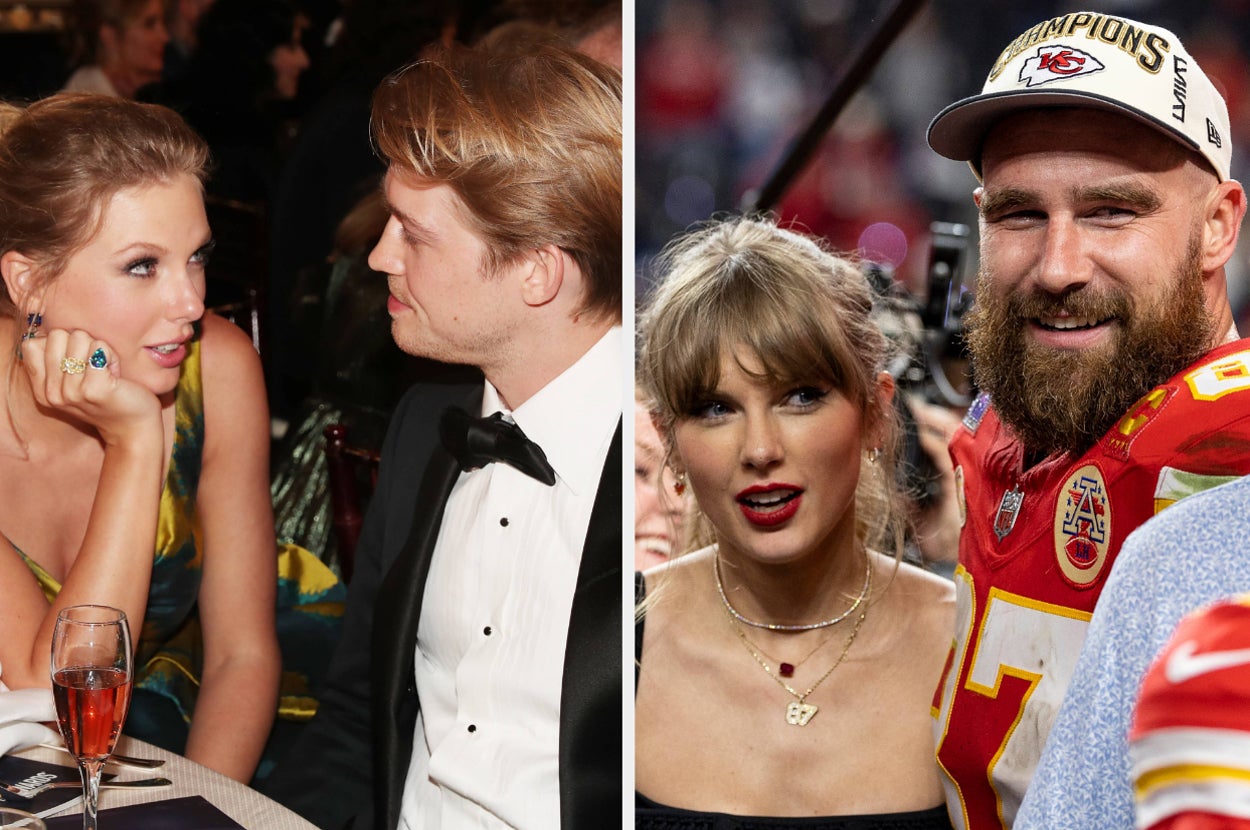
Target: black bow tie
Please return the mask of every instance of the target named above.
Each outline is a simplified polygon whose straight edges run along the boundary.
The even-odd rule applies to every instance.
[[[505,463],[549,486],[553,486],[557,478],[541,447],[525,436],[517,424],[508,421],[498,412],[488,417],[476,418],[456,406],[443,412],[440,424],[440,432],[443,443],[456,458],[461,469],[465,471],[477,469],[496,461]]]

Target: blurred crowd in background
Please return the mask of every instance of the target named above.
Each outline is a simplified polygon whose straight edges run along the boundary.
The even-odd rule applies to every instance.
[[[990,3],[983,0],[935,0],[925,5],[883,55],[866,86],[848,104],[802,174],[795,179],[775,207],[783,221],[794,220],[842,249],[878,263],[923,301],[930,245],[929,224],[934,221],[969,224],[975,244],[976,216],[970,196],[977,182],[966,165],[939,157],[925,143],[926,126],[948,103],[977,92],[1000,47],[1039,21],[1074,10],[1102,11],[1153,22],[1174,31],[1226,95],[1234,134],[1234,177],[1245,182],[1250,169],[1245,147],[1250,146],[1250,3],[1245,0],[1090,0],[1083,2]],[[715,213],[741,208],[745,195],[768,180],[796,138],[823,103],[838,76],[896,4],[882,0],[636,0],[637,158],[637,293],[644,295],[648,258],[673,234]],[[1242,252],[1229,272],[1233,304],[1244,319],[1250,298],[1250,265]],[[964,281],[971,288],[976,270],[976,245],[970,245]]]
[[[776,206],[783,220],[794,219],[840,248],[878,262],[915,294],[924,295],[931,221],[976,224],[969,193],[976,183],[965,165],[940,158],[925,144],[925,127],[942,106],[977,91],[999,47],[1033,24],[1055,14],[1084,9],[1150,20],[1175,31],[1226,94],[1238,147],[1250,132],[1250,0],[1094,0],[1064,3],[1048,0],[1023,4],[930,0],[882,54],[869,81],[846,107],[804,171],[792,181]],[[647,261],[672,235],[716,213],[741,208],[745,196],[768,180],[856,52],[861,50],[897,3],[890,0],[635,0],[624,9],[635,20],[636,162],[636,223],[638,296],[644,294]],[[444,0],[398,3],[375,0],[300,0],[287,3],[299,12],[297,82],[263,109],[267,122],[260,126],[243,111],[205,121],[236,131],[263,126],[283,162],[306,124],[324,118],[327,102],[351,94],[367,100],[368,85],[412,51],[395,47],[402,37],[417,42],[439,36],[443,20],[495,21],[512,16],[571,17],[599,3]],[[0,4],[0,98],[29,101],[60,89],[74,68],[72,40],[54,24],[73,25],[73,3],[63,0]],[[187,71],[193,41],[186,26],[213,5],[206,0],[170,0],[163,4],[166,24],[164,85]],[[1234,307],[1250,304],[1246,256],[1239,256],[1232,275]],[[230,40],[223,55],[209,55],[208,75],[222,81],[221,68],[250,47]],[[291,280],[302,263],[277,262],[278,280]],[[325,219],[312,231],[327,241],[334,228]],[[1234,157],[1234,175],[1245,179],[1245,153]],[[366,163],[352,155],[342,161],[348,168]],[[337,204],[333,221],[340,220],[350,205]],[[355,39],[344,23],[354,17],[358,35]],[[235,92],[241,80],[217,86]],[[342,174],[322,168],[332,182]]]

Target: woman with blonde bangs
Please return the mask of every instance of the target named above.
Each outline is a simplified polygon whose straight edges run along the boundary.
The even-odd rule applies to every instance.
[[[813,239],[759,218],[731,218],[711,223],[672,242],[660,258],[660,278],[640,319],[639,382],[656,406],[653,416],[679,477],[678,490],[688,486],[713,535],[712,545],[643,574],[637,642],[639,661],[636,702],[636,827],[901,828],[948,828],[928,713],[953,631],[954,591],[948,582],[901,562],[903,507],[894,483],[894,383],[885,370],[889,343],[870,317],[873,296],[866,278],[852,263],[827,253]]]

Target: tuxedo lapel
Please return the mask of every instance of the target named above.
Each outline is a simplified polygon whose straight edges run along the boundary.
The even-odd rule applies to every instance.
[[[622,599],[621,426],[619,420],[603,469],[586,536],[573,603],[563,670],[559,758],[562,830],[596,830],[620,826],[621,805]]]
[[[412,511],[414,518],[407,540],[384,579],[378,596],[373,629],[374,675],[375,794],[378,816],[385,820],[384,828],[397,827],[406,775],[411,757],[418,704],[415,687],[415,645],[425,586],[446,503],[460,471],[457,462],[438,439],[434,440],[414,505],[392,505],[392,509]],[[425,429],[437,430],[437,418],[421,426]],[[476,406],[480,406],[480,388],[475,396]]]

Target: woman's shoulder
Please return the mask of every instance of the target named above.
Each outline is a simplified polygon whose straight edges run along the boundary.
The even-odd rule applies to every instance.
[[[703,577],[711,579],[710,562],[715,553],[715,546],[709,546],[704,548],[671,558],[666,562],[647,569],[642,575],[648,594],[663,585],[665,591],[688,589],[692,583]],[[680,586],[674,590],[673,586]]]
[[[951,580],[905,561],[897,560],[885,554],[873,552],[875,564],[874,579],[883,575],[890,581],[892,591],[896,585],[911,594],[936,600],[948,599],[954,601],[954,586]]]
[[[209,435],[220,432],[224,427],[229,435],[233,424],[248,432],[261,428],[268,437],[268,417],[267,398],[260,358],[247,334],[235,324],[208,312],[201,320],[199,353],[202,382],[205,419],[213,422],[215,428],[207,431]]]
[[[205,385],[227,384],[231,390],[231,396],[258,391],[264,393],[261,359],[249,335],[238,326],[209,311],[201,318],[199,338],[200,363]]]
[[[709,547],[682,555],[649,569],[641,574],[645,591],[638,610],[641,618],[646,620],[648,634],[665,628],[680,617],[690,617],[689,612],[697,607],[704,598],[703,588],[712,583],[713,577],[710,563],[715,547]],[[693,615],[697,620],[704,609],[700,610]]]
[[[210,351],[216,359],[240,359],[259,364],[259,355],[249,335],[239,326],[209,310],[201,317],[199,337],[202,349]]]
[[[955,589],[952,581],[906,562],[898,562],[882,554],[874,554],[876,566],[873,577],[884,577],[880,584],[885,585],[885,595],[919,621],[924,626],[936,625],[945,628],[952,626],[955,609]]]

